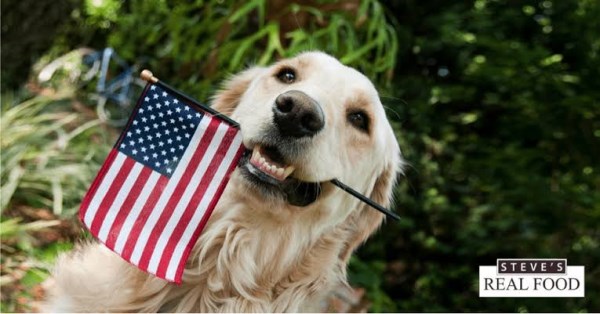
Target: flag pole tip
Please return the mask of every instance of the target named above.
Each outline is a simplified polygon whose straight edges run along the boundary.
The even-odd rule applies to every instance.
[[[142,79],[152,83],[154,83],[158,82],[158,78],[154,77],[153,73],[149,70],[145,69],[141,72],[140,76]]]

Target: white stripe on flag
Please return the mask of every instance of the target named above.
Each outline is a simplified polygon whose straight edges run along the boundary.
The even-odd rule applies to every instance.
[[[110,230],[117,215],[121,211],[121,207],[123,203],[127,197],[141,171],[143,168],[142,164],[136,162],[125,180],[123,185],[116,196],[103,221],[99,232],[98,233],[98,239],[105,243]],[[119,152],[118,154],[120,155],[123,153]],[[123,154],[125,157],[127,156]]]
[[[238,132],[235,137],[212,180],[208,185],[208,187],[202,199],[181,238],[175,248],[166,273],[166,278],[169,280],[174,280],[179,263],[183,253],[189,242],[194,232],[198,226],[205,213],[207,208],[215,196],[216,190],[220,185],[239,149],[242,139],[241,132]]]
[[[163,253],[169,239],[177,226],[180,222],[181,217],[194,194],[214,156],[222,141],[225,134],[230,127],[225,123],[220,123],[214,136],[199,164],[196,170],[192,175],[190,182],[185,188],[185,190],[175,207],[171,216],[161,234],[152,253],[152,256],[148,265],[148,271],[151,273],[156,273]],[[163,208],[168,200],[165,200],[165,204],[160,204],[159,208]]]
[[[119,153],[115,158],[110,168],[106,174],[98,188],[97,188],[93,197],[89,204],[85,214],[84,221],[87,226],[91,226],[92,223],[100,205],[104,198],[105,194],[113,183],[118,173],[119,173],[126,158],[126,156]]]
[[[122,254],[125,245],[129,236],[131,230],[136,222],[141,211],[154,188],[158,181],[161,176],[159,172],[152,171],[140,194],[136,200],[123,224],[123,225],[115,243],[114,251],[118,253],[118,254]]]
[[[158,201],[145,224],[135,245],[135,247],[130,259],[133,264],[139,265],[140,260],[147,243],[149,236],[161,215],[166,204],[172,195],[176,187],[188,166],[191,159],[198,146],[203,138],[212,118],[207,116],[204,116],[192,138],[173,175],[169,180]]]

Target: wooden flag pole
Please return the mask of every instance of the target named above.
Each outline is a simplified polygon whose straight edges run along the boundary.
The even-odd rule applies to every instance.
[[[239,128],[239,124],[235,121],[210,107],[204,105],[191,97],[184,94],[173,88],[167,84],[161,81],[156,77],[155,77],[151,71],[145,69],[141,72],[140,77],[150,83],[157,84],[175,94],[181,97],[187,101],[196,105],[199,105],[203,109],[214,115],[222,118],[228,122],[233,126]],[[341,182],[337,179],[330,180],[330,182],[344,191],[348,193],[384,214],[395,220],[400,220],[400,217],[391,211],[378,204],[369,198]]]
[[[154,77],[153,73],[149,70],[145,69],[141,71],[140,77],[147,82],[156,83],[158,82],[158,78]]]

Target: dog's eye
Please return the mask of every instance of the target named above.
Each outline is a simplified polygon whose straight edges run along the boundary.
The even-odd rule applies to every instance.
[[[356,112],[353,112],[348,115],[348,121],[355,127],[363,131],[368,132],[369,121],[368,117],[364,112],[360,111]]]
[[[294,69],[290,68],[282,68],[276,75],[277,79],[281,82],[287,84],[291,84],[295,82],[296,78],[296,73]]]

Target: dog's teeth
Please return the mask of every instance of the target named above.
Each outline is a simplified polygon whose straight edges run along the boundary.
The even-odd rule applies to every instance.
[[[260,154],[261,147],[257,145],[254,148],[250,160],[254,165],[256,167],[265,173],[278,180],[282,181],[286,179],[289,175],[295,171],[295,167],[291,166],[283,167],[279,167],[277,164],[271,163],[271,161]]]
[[[291,166],[287,166],[289,167],[286,167],[283,173],[283,177],[284,179],[288,177],[295,169],[295,167]]]
[[[260,153],[259,148],[257,145],[253,150],[251,158],[251,161],[255,162],[259,162],[260,158],[262,157]]]
[[[276,174],[278,177],[282,177],[283,173],[284,173],[284,169],[280,168],[277,168],[276,170]]]

